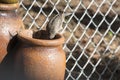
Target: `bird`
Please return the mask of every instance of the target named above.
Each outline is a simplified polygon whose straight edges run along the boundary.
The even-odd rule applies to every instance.
[[[47,25],[46,27],[46,31],[47,31],[49,35],[49,39],[53,39],[57,33],[60,33],[62,31],[63,27],[62,26],[64,21],[65,23],[65,18],[66,16],[72,14],[70,13],[61,13],[56,15],[51,19],[50,20]]]

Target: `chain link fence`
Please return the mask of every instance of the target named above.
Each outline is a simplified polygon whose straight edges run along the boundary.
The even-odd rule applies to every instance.
[[[51,17],[62,12],[70,12],[73,14],[65,18],[66,23],[63,24],[63,34],[65,37],[65,43],[63,47],[66,53],[66,69],[65,80],[120,80],[120,75],[119,77],[120,71],[120,14],[120,0],[23,0],[21,1],[20,2],[20,7],[18,11],[19,14],[21,15],[26,28],[29,29],[38,30],[45,29],[47,23]]]

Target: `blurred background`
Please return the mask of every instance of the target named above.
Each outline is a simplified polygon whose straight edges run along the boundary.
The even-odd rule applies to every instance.
[[[66,55],[66,69],[65,80],[119,80],[120,78],[119,73],[120,75],[120,0],[21,0],[20,3],[20,8],[17,10],[19,15],[21,16],[24,23],[26,29],[31,29],[36,31],[38,30],[45,29],[46,25],[51,17],[62,12],[70,12],[73,14],[65,18],[66,23],[63,24],[63,34],[65,38],[65,43],[63,46],[64,51],[65,49]]]

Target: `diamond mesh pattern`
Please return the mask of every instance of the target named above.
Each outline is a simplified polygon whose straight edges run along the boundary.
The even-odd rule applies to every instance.
[[[66,58],[67,56],[66,62],[67,66],[66,67],[66,71],[65,80],[119,80],[120,68],[120,64],[119,66],[120,60],[120,18],[119,14],[120,14],[119,8],[120,2],[119,0],[21,0],[20,3],[20,7],[18,11],[22,17],[22,19],[27,29],[39,30],[44,29],[47,23],[51,17],[64,11],[67,12],[72,12],[72,15],[68,16],[66,19],[66,23],[64,23],[63,28],[64,26],[63,33],[64,37],[65,36],[66,40],[64,45],[63,48],[66,52]]]

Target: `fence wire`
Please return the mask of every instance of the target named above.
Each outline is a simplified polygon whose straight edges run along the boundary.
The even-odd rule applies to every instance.
[[[51,17],[62,12],[70,12],[73,14],[65,18],[66,22],[63,26],[63,34],[65,37],[65,43],[63,47],[66,53],[66,69],[65,80],[120,80],[120,75],[119,77],[120,71],[120,21],[120,15],[119,17],[120,11],[119,12],[120,6],[120,1],[118,0],[24,0],[20,1],[20,7],[18,11],[20,15],[21,15],[26,28],[36,30],[46,29],[44,28]]]

